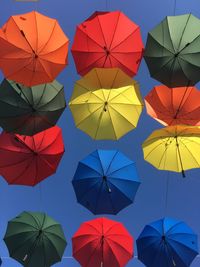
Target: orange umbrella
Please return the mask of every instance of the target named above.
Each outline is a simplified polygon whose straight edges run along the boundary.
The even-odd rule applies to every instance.
[[[68,47],[69,41],[56,20],[43,15],[35,11],[20,15],[11,16],[0,30],[0,68],[2,69],[3,73],[6,78],[23,84],[27,86],[32,86],[53,81],[58,74],[63,70],[67,63]]]
[[[145,101],[147,112],[149,115],[164,125],[175,125],[180,124],[193,125],[200,125],[200,91],[198,91],[196,87],[188,87],[170,88],[164,85],[160,85],[153,88],[150,92],[145,98]]]

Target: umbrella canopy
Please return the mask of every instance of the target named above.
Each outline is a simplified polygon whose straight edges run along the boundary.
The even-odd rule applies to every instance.
[[[44,213],[34,212],[29,212],[25,211],[17,216],[17,217],[9,221],[4,239],[5,243],[8,248],[10,256],[19,262],[24,266],[29,267],[49,267],[57,262],[60,262],[67,244],[61,225],[53,219],[48,216]]]
[[[53,83],[44,84],[28,88],[20,84],[8,80],[4,80],[0,86],[0,125],[5,131],[10,132],[26,135],[33,135],[55,125],[64,110],[66,105],[63,86],[56,81],[52,82]]]
[[[200,156],[199,152],[200,138],[200,127],[190,126],[178,125],[176,126],[169,126],[155,131],[144,141],[143,146],[144,159],[160,170],[168,170],[178,172],[182,172],[184,177],[184,171],[189,169],[196,168],[200,168]]]
[[[175,125],[179,124],[194,125],[200,125],[200,92],[194,87],[187,87],[171,88],[161,85],[153,88],[150,92],[145,98],[145,101],[147,112],[149,115],[164,125]]]
[[[133,238],[122,224],[118,222],[104,218],[100,218],[83,223],[75,234],[72,239],[73,251],[73,255],[76,260],[80,263],[82,267],[124,267],[127,263],[133,256]]]
[[[0,67],[2,70],[4,75],[7,79],[14,80],[27,86],[32,86],[44,83],[52,82],[55,78],[63,69],[67,65],[68,45],[69,41],[56,20],[43,15],[35,11],[27,13],[13,16],[12,15],[0,30]]]
[[[64,152],[64,146],[62,138],[62,133],[60,128],[56,126],[35,135],[30,137],[28,136],[17,135],[11,134],[4,132],[0,135],[0,173],[9,184],[25,185],[29,186],[33,186],[40,182],[49,176],[55,173]]]
[[[86,158],[79,162],[74,178],[72,182],[74,187],[78,202],[95,214],[117,214],[121,210],[133,202],[140,183],[136,168],[135,163],[129,159],[123,154],[116,150],[96,150],[96,151],[87,156]]]
[[[119,69],[105,69],[102,68],[98,69],[94,69],[88,73],[85,77],[76,82],[74,90],[69,104],[77,127],[89,135],[94,139],[109,139],[116,140],[118,139],[136,127],[143,108],[142,98],[139,91],[139,85],[133,80],[126,75]]]
[[[175,87],[193,85],[200,80],[200,20],[191,14],[185,14],[187,15],[173,16],[168,16],[148,34],[144,57],[149,69],[151,76],[169,87]]]
[[[146,226],[137,240],[138,257],[141,262],[145,264],[145,266],[152,267],[158,266],[167,267],[189,267],[192,262],[198,253],[198,244],[197,235],[183,222],[173,219],[165,218],[154,222]]]
[[[117,67],[121,69],[129,75],[132,76],[136,75],[142,58],[144,46],[143,45],[139,27],[120,11],[116,11],[112,12],[96,12],[84,22],[77,26],[76,32],[72,48],[72,54],[74,58],[77,70],[80,75],[84,75],[95,67],[101,67],[108,68]]]

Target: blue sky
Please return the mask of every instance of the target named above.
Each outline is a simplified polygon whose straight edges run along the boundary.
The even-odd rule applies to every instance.
[[[74,259],[70,258],[72,254],[71,247],[71,238],[82,222],[95,218],[91,213],[77,203],[71,183],[78,161],[97,148],[106,149],[119,149],[136,162],[139,174],[142,182],[134,204],[125,209],[116,216],[108,216],[112,219],[123,222],[132,235],[137,238],[145,225],[164,216],[170,216],[184,221],[193,228],[195,232],[200,234],[200,215],[199,211],[200,195],[200,170],[187,171],[185,180],[180,174],[158,171],[143,160],[141,144],[154,129],[162,127],[158,123],[146,115],[146,111],[144,110],[139,122],[137,129],[129,133],[118,141],[94,141],[75,127],[71,114],[68,107],[59,122],[59,126],[62,127],[66,150],[65,154],[56,174],[50,177],[34,188],[15,186],[8,186],[4,180],[0,178],[0,239],[3,238],[8,220],[14,217],[23,210],[44,211],[62,224],[68,243],[63,261],[54,266],[62,267],[66,266],[73,267],[80,266]],[[76,24],[80,23],[96,10],[121,10],[141,27],[144,44],[146,41],[147,33],[167,15],[174,15],[175,0],[95,0],[41,0],[37,3],[22,3],[11,0],[0,0],[0,26],[4,23],[10,15],[27,12],[35,9],[51,17],[58,19],[63,29],[70,39],[70,43],[72,44]],[[58,82],[64,83],[67,102],[69,101],[73,88],[73,84],[79,77],[76,72],[73,60],[70,53],[69,58],[69,65],[58,78]],[[150,78],[147,68],[143,59],[138,75],[134,78],[140,83],[141,93],[144,97],[158,82]],[[200,5],[199,0],[177,0],[175,14],[192,13],[200,18]],[[0,241],[0,254],[4,259],[3,267],[19,267],[18,263],[8,258],[8,253],[3,241]],[[144,266],[135,258],[127,267],[140,267]],[[200,266],[200,257],[193,262],[192,267]],[[166,199],[167,180],[169,181],[168,194]]]

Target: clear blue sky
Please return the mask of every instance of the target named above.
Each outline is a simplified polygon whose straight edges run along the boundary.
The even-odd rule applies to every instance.
[[[108,149],[119,149],[136,162],[142,183],[137,195],[135,203],[124,210],[116,216],[110,216],[110,218],[123,222],[130,232],[136,239],[145,225],[164,216],[169,216],[186,221],[200,235],[200,214],[199,210],[200,196],[200,170],[187,171],[185,180],[178,174],[158,171],[143,160],[141,145],[148,135],[160,125],[148,116],[144,110],[139,123],[138,128],[116,142],[104,141],[94,141],[75,127],[68,107],[59,122],[59,126],[63,129],[66,151],[57,173],[34,188],[15,186],[8,186],[4,180],[0,178],[0,239],[3,238],[8,220],[14,217],[24,210],[30,210],[34,211],[43,210],[62,224],[68,241],[68,246],[65,252],[65,257],[71,257],[71,237],[83,221],[93,219],[93,215],[83,207],[77,204],[71,183],[78,161],[97,148]],[[121,10],[141,27],[144,42],[146,42],[147,33],[167,15],[174,15],[174,0],[107,0],[108,7],[105,0],[40,0],[38,4],[34,3],[20,3],[13,0],[0,0],[0,26],[4,23],[10,15],[27,12],[35,9],[49,16],[57,18],[72,44],[76,24],[80,23],[96,10]],[[65,85],[66,97],[68,101],[72,92],[74,83],[79,77],[76,73],[71,53],[69,59],[69,65],[57,79]],[[135,79],[140,83],[142,96],[145,96],[157,82],[150,77],[144,61],[143,61],[139,72]],[[192,13],[200,18],[200,0],[177,0],[176,14]],[[4,259],[3,267],[17,267],[21,265],[8,258],[8,253],[3,241],[0,241],[0,254]],[[78,263],[73,258],[65,258],[62,262],[54,266],[63,267],[79,267]],[[135,258],[127,267],[140,267],[144,266]],[[196,258],[191,267],[200,267],[200,258]],[[166,204],[166,191],[167,177],[169,177],[169,190]]]

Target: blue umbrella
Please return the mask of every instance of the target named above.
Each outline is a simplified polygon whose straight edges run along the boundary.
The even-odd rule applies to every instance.
[[[121,210],[133,202],[140,183],[136,168],[135,163],[126,157],[125,155],[118,151],[114,150],[96,150],[81,161],[79,162],[73,181],[72,181],[78,202],[90,210],[93,214],[117,214]]]
[[[173,219],[165,218],[147,225],[144,229],[139,237],[137,241],[138,259],[146,265],[144,266],[153,267],[188,267],[192,262],[198,253],[198,239],[196,234],[183,222]]]

